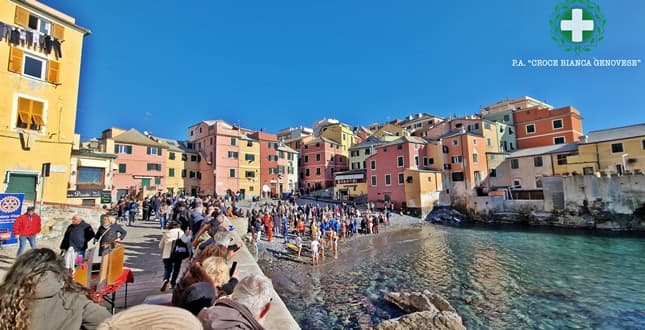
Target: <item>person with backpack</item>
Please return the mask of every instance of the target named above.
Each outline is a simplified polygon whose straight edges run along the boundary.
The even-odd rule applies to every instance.
[[[137,211],[138,210],[138,206],[137,202],[133,199],[131,199],[129,203],[128,214],[128,226],[134,225]]]
[[[164,266],[163,282],[160,290],[165,292],[169,283],[173,289],[174,288],[181,268],[182,261],[190,256],[190,251],[189,247],[191,238],[189,233],[185,233],[180,227],[180,224],[176,221],[170,221],[167,226],[167,230],[164,230],[162,237],[159,243],[159,247],[161,251],[161,255]]]

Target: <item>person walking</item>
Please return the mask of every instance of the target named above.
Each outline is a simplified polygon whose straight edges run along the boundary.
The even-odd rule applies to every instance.
[[[160,291],[166,291],[169,282],[172,288],[174,288],[181,268],[182,261],[190,255],[188,250],[191,239],[190,235],[186,234],[180,227],[179,223],[175,221],[170,221],[167,226],[167,230],[164,230],[162,237],[159,243],[159,247],[161,250],[161,255],[164,266],[163,282]]]
[[[107,250],[110,250],[116,247],[116,244],[124,239],[127,233],[127,232],[122,226],[115,222],[113,217],[106,214],[101,216],[101,226],[97,230],[95,237],[95,242],[98,241],[99,245],[99,250],[98,255],[103,257],[103,253]]]
[[[36,235],[40,233],[41,229],[41,217],[35,213],[35,207],[29,206],[26,213],[18,217],[14,223],[12,229],[15,236],[19,242],[19,247],[16,255],[19,256],[23,253],[28,240],[32,249],[36,248]]]

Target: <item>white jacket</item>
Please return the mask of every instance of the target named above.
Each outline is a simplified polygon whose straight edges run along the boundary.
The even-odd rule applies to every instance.
[[[159,243],[159,247],[161,250],[161,255],[162,259],[170,258],[172,251],[173,241],[179,238],[185,243],[190,243],[191,236],[187,235],[179,228],[174,228],[172,229],[163,231],[161,239]]]

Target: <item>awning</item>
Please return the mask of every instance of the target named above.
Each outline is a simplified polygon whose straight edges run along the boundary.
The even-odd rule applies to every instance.
[[[340,175],[336,176],[335,180],[349,180],[360,179],[364,179],[364,174],[350,174],[346,175]]]

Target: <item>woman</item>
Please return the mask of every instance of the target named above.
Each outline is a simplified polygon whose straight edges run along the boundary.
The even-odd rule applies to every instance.
[[[99,243],[99,256],[103,256],[103,252],[115,248],[116,244],[124,239],[127,233],[121,225],[115,223],[114,218],[109,215],[105,214],[101,216],[101,226],[99,227],[95,236],[95,242],[98,241]]]
[[[163,233],[159,245],[164,266],[163,282],[160,291],[165,291],[170,280],[171,287],[174,287],[181,267],[182,261],[189,256],[188,245],[190,241],[190,236],[183,231],[180,227],[180,223],[176,221],[172,221],[168,223],[167,229]]]
[[[184,302],[184,293],[187,288],[193,284],[200,282],[206,282],[211,284],[214,288],[218,288],[217,293],[217,297],[223,296],[232,293],[232,289],[237,283],[236,273],[230,276],[228,265],[225,258],[217,256],[210,256],[199,262],[193,262],[175,288],[173,292],[172,302],[174,306],[182,306]],[[231,283],[226,287],[231,287],[230,292],[219,289],[220,287],[224,287],[227,283]]]
[[[4,282],[0,287],[0,330],[54,329],[95,329],[101,322],[111,316],[106,308],[92,301],[88,290],[75,282],[55,252],[46,248],[32,250],[17,258],[14,264],[7,274]]]
[[[171,209],[170,208],[169,202],[165,199],[163,199],[161,203],[159,218],[160,220],[160,229],[162,229],[163,230],[166,225],[167,219],[169,218]]]

